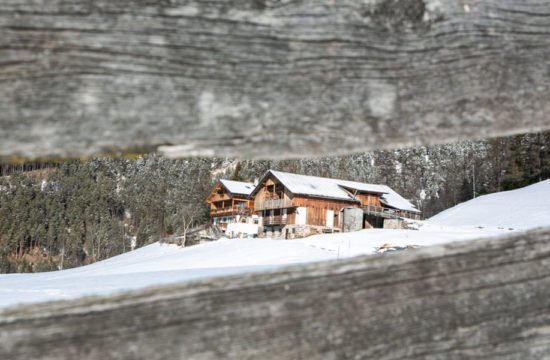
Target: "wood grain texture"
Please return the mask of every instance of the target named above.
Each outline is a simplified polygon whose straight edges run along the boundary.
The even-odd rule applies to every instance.
[[[9,359],[325,359],[544,359],[550,351],[550,228],[505,237],[458,243],[406,252],[291,267],[279,271],[216,279],[187,284],[167,286],[114,296],[24,306],[0,311],[0,358]]]
[[[0,2],[0,155],[20,154],[25,156],[50,155],[72,156],[93,153],[105,148],[168,144],[182,145],[163,149],[169,155],[234,155],[244,157],[287,157],[354,152],[367,150],[550,129],[550,2],[538,0],[241,0],[160,0],[5,0]]]
[[[549,129],[550,3],[538,0],[337,0],[154,0],[5,0],[0,2],[0,154],[76,156],[107,148],[182,143],[167,154],[234,155],[246,157],[282,157],[339,153]],[[406,359],[544,359],[550,351],[550,228],[506,237],[433,247],[410,252],[293,267],[273,272],[207,280],[110,296],[17,307],[0,311],[0,359]]]

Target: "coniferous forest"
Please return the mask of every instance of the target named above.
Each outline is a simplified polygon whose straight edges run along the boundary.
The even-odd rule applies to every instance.
[[[269,169],[388,185],[413,202],[423,213],[426,218],[459,203],[484,194],[517,188],[550,178],[550,133],[539,133],[480,141],[356,154],[348,156],[278,161],[241,161],[229,159],[196,158],[171,160],[156,154],[147,154],[135,159],[98,158],[82,161],[40,163],[32,162],[15,164],[7,162],[0,166],[0,272],[33,272],[54,270],[79,266],[108,258],[172,235],[180,235],[191,226],[203,224],[208,221],[208,209],[204,201],[215,180],[220,177],[252,182]]]

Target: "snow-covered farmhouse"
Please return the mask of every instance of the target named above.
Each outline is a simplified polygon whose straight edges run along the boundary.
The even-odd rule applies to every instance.
[[[265,232],[279,233],[282,237],[289,238],[322,232],[341,231],[344,223],[344,209],[351,208],[361,209],[362,223],[362,228],[384,227],[401,217],[417,218],[420,213],[412,204],[387,186],[361,183],[343,180],[302,175],[269,170],[259,182],[251,194],[254,200],[254,210],[259,217],[259,222]]]
[[[206,200],[210,206],[210,216],[213,223],[225,231],[229,223],[250,223],[257,222],[257,217],[253,213],[254,202],[250,195],[254,188],[254,184],[245,182],[226,180],[219,180],[212,189]]]

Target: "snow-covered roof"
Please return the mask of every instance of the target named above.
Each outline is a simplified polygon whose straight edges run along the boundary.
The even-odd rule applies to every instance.
[[[222,184],[230,193],[235,194],[247,195],[247,196],[251,194],[255,187],[253,183],[236,181],[221,179],[220,181]]]
[[[344,200],[354,200],[352,196],[331,179],[325,178],[301,175],[270,170],[269,172],[283,184],[288,190],[294,194],[306,195],[326,198],[330,198]]]
[[[334,179],[338,184],[340,186],[344,188],[349,189],[353,191],[373,193],[378,194],[382,194],[387,193],[392,190],[388,187],[384,185],[372,184],[363,183],[351,181],[342,180]]]
[[[355,201],[352,192],[354,191],[381,194],[381,201],[386,205],[401,210],[416,212],[420,212],[408,201],[402,197],[389,187],[385,185],[369,184],[351,181],[303,175],[269,170],[266,176],[270,173],[282,183],[288,190],[294,194],[348,201]]]
[[[392,189],[385,185],[379,185],[387,188],[388,192],[382,195],[380,200],[382,204],[383,204],[396,209],[407,211],[415,213],[421,213],[421,211],[416,208],[413,204],[404,198]]]

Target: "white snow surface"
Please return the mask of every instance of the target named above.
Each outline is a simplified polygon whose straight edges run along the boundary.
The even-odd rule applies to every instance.
[[[255,224],[247,223],[231,223],[227,224],[226,234],[233,234],[235,235],[230,237],[235,237],[239,235],[239,234],[246,235],[258,235],[259,231],[259,225]]]
[[[235,194],[250,195],[254,189],[255,187],[253,183],[235,181],[231,180],[221,179],[220,181],[227,190],[231,193]]]
[[[319,235],[297,240],[249,239],[225,239],[185,248],[157,243],[90,265],[68,270],[34,274],[12,274],[0,275],[0,307],[15,306],[19,304],[76,298],[89,295],[104,295],[157,285],[190,281],[212,277],[262,271],[294,264],[328,260],[334,260],[375,253],[382,247],[415,246],[426,246],[461,240],[469,240],[509,233],[511,228],[520,230],[541,226],[550,226],[550,180],[518,190],[489,195],[475,199],[448,210],[427,221],[417,221],[410,223],[419,230],[388,230],[377,229],[348,233]]]
[[[421,231],[409,230],[365,230],[353,233],[325,234],[297,240],[276,240],[255,238],[235,239],[225,239],[185,248],[175,245],[155,243],[125,254],[86,266],[60,271],[32,274],[12,274],[0,275],[0,308],[17,304],[76,298],[88,295],[104,295],[129,290],[133,290],[155,285],[166,284],[218,276],[262,271],[292,264],[341,259],[361,255],[375,253],[375,249],[384,244],[403,246],[411,244],[423,246],[456,240],[469,239],[500,232],[484,232],[478,229],[458,231],[440,226],[421,226]]]
[[[481,196],[446,210],[429,219],[428,223],[451,226],[487,227],[524,230],[550,225],[550,179],[520,189]]]

